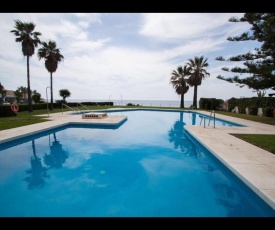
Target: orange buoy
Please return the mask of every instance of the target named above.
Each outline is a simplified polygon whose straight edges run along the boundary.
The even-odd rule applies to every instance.
[[[10,105],[11,110],[16,113],[19,111],[19,106],[15,103],[14,103]]]

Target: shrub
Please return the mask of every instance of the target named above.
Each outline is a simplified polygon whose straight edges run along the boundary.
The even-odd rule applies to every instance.
[[[0,117],[4,117],[17,116],[17,113],[13,112],[10,107],[10,105],[0,105]]]

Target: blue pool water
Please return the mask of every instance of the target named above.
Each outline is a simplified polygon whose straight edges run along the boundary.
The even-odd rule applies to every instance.
[[[217,126],[224,126],[228,127],[232,126],[239,127],[243,127],[246,125],[236,123],[234,122],[227,121],[216,117],[214,114],[209,113],[209,115],[205,115],[197,112],[191,111],[185,111],[180,113],[181,115],[181,121],[183,125],[206,126],[210,126],[214,127],[214,125]],[[120,115],[128,115],[130,112],[135,111],[148,111],[154,114],[153,112],[159,112],[171,114],[172,113],[179,113],[179,111],[177,110],[167,110],[155,109],[151,110],[147,109],[127,109],[125,110],[122,109],[118,110],[100,110],[100,112],[95,112],[98,113],[103,113],[101,112],[112,113],[116,113]],[[96,113],[94,112],[92,111],[91,113]],[[89,113],[91,112],[86,112]],[[204,123],[205,120],[205,125]]]
[[[122,114],[127,116],[127,120],[119,125],[114,126],[68,125],[2,144],[0,148],[0,217],[271,217],[275,217],[275,212],[222,164],[184,129],[184,125],[192,122],[192,114],[180,112],[130,111]],[[113,115],[122,113],[117,112]]]

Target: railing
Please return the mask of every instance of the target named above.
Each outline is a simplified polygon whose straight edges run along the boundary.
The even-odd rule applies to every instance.
[[[215,129],[215,112],[213,109],[210,114],[209,118],[208,127],[210,125],[210,121],[213,120],[214,122],[213,126],[214,126]],[[202,115],[200,115],[201,119],[200,124],[201,125],[203,119],[204,123],[204,129],[205,127],[205,119],[207,119],[207,117]]]
[[[214,123],[213,125],[215,129],[215,112],[213,109],[210,114],[209,122],[208,126],[209,126],[211,119],[213,113],[213,117]]]
[[[89,109],[89,108],[82,104],[78,102],[76,103],[78,104],[85,108],[86,109],[90,112],[92,111]]]
[[[81,111],[77,109],[77,110],[72,108],[67,105],[62,103],[62,115],[63,113],[63,106],[67,107],[68,108],[74,112],[72,113],[78,112],[76,113],[81,113]]]

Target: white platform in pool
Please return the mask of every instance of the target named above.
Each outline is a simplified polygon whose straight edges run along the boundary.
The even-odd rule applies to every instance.
[[[108,116],[107,113],[86,113],[82,115],[82,119],[102,119],[107,117]]]

